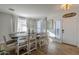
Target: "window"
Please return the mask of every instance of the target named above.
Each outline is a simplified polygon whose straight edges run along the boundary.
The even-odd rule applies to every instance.
[[[41,21],[38,21],[37,24],[37,32],[40,33],[41,31]]]
[[[42,19],[40,19],[37,23],[37,31],[38,33],[42,32],[46,32],[46,20]]]
[[[17,32],[27,32],[27,24],[26,21],[27,23],[26,18],[20,17],[19,18],[18,16],[17,25]]]

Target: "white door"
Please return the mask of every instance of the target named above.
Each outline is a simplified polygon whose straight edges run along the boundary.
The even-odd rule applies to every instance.
[[[64,18],[63,21],[63,31],[64,29],[63,36],[63,42],[68,44],[75,45],[77,44],[76,41],[77,43],[76,38],[76,17],[72,17],[68,18]]]

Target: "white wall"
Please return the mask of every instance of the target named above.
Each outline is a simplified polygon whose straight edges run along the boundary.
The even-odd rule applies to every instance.
[[[76,34],[77,38],[77,45],[79,48],[79,19],[78,17],[77,21],[76,25],[77,23],[77,27],[76,31],[77,35]]]
[[[11,25],[12,27],[11,22],[12,16],[8,14],[4,13],[0,13],[0,42],[3,42],[2,36],[5,35],[12,33],[11,32]]]

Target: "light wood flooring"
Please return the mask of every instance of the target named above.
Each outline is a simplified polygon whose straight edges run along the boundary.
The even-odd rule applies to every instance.
[[[33,55],[79,55],[79,47],[77,47],[70,45],[62,43],[59,43],[52,40],[54,39],[50,40],[49,41],[48,45],[44,46],[40,48],[38,46],[38,49],[30,53]]]

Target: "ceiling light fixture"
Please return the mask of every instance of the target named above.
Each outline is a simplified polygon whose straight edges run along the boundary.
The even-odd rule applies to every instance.
[[[72,5],[73,4],[64,4],[60,6],[62,7],[61,8],[65,10],[69,10]]]

